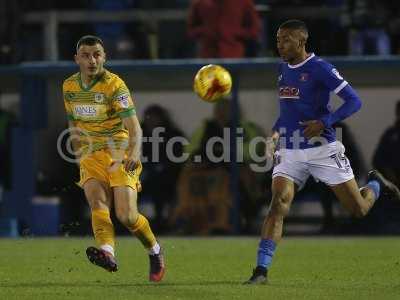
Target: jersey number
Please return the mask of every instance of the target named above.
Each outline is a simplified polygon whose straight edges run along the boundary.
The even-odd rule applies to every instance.
[[[334,160],[338,167],[342,169],[345,168],[347,169],[349,165],[349,162],[347,158],[344,154],[345,153],[340,152],[332,155],[330,157]]]

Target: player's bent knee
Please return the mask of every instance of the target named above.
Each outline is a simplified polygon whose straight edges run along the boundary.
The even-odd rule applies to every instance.
[[[271,216],[285,216],[288,214],[289,210],[288,204],[286,203],[284,198],[279,195],[274,197],[273,196],[271,207],[269,214]]]
[[[108,205],[106,204],[106,200],[104,199],[93,198],[89,200],[88,200],[91,210],[95,210],[108,209]]]
[[[120,223],[127,227],[129,227],[133,226],[136,222],[138,218],[138,213],[127,212],[123,211],[124,212],[118,212],[117,210],[116,215],[116,216]]]
[[[120,223],[121,223],[126,226],[129,225],[129,219],[128,214],[121,212],[120,213],[116,212],[116,216]]]

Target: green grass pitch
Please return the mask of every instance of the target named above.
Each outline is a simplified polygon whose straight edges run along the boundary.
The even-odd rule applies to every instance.
[[[199,299],[203,300],[216,299],[283,299],[287,300],[294,299],[400,299],[400,238],[292,238],[284,239],[277,249],[270,275],[270,284],[261,286],[245,286],[241,283],[248,278],[254,265],[258,238],[160,238],[165,249],[167,268],[165,279],[162,283],[154,284],[147,282],[148,258],[138,241],[132,238],[119,238],[117,246],[117,253],[120,269],[117,273],[111,274],[89,263],[85,255],[86,246],[94,244],[91,239],[62,238],[58,239],[0,239],[0,299],[42,299],[99,299],[104,300],[113,299]]]

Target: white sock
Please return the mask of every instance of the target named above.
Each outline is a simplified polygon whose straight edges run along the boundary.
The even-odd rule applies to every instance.
[[[100,249],[108,252],[114,256],[114,249],[111,245],[105,244],[101,246],[100,245]]]
[[[153,247],[149,249],[149,254],[152,255],[156,255],[160,253],[160,246],[156,241],[156,243]]]

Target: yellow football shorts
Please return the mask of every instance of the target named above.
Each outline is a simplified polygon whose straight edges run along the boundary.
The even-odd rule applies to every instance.
[[[129,186],[138,192],[141,192],[141,185],[139,177],[142,171],[142,166],[140,162],[134,170],[127,172],[124,168],[123,164],[114,159],[113,158],[109,150],[98,150],[81,159],[80,166],[80,180],[78,185],[83,188],[84,183],[88,180],[92,178],[96,179],[105,183],[111,187],[122,186]]]

